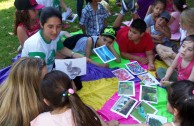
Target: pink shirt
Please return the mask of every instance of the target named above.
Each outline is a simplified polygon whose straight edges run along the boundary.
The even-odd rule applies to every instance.
[[[179,21],[181,13],[177,11],[176,12],[172,12],[171,14],[171,18],[172,17],[175,19],[169,26],[172,34],[177,33],[179,30],[180,26]]]
[[[17,26],[20,27],[21,27],[25,28],[27,36],[29,37],[36,33],[36,32],[40,30],[41,26],[40,28],[40,23],[39,19],[37,19],[35,25],[31,26],[31,29],[26,29],[26,28],[23,23],[21,23]]]
[[[71,109],[69,109],[63,113],[59,114],[54,114],[54,115],[49,112],[45,112],[39,115],[32,121],[30,123],[31,126],[75,126],[73,119],[73,117]]]
[[[187,66],[188,67],[182,68],[181,69],[182,57],[179,56],[178,58],[178,62],[177,66],[178,70],[178,80],[188,80],[189,77],[191,73],[194,66],[194,60],[191,61]]]

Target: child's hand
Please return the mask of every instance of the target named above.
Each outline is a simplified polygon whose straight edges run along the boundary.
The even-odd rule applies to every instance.
[[[161,41],[163,39],[163,35],[155,35],[155,39]]]
[[[155,70],[155,67],[153,63],[149,63],[148,66],[148,70],[152,71]]]
[[[137,60],[142,64],[148,64],[148,59],[146,58],[141,57]]]
[[[112,120],[108,122],[108,126],[119,126],[119,122],[115,120]]]
[[[169,81],[163,81],[159,83],[162,85],[160,86],[164,86],[167,87],[171,85],[173,83]]]

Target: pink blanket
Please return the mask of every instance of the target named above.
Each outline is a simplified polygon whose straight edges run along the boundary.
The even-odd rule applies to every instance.
[[[119,121],[122,124],[136,124],[139,123],[130,116],[126,119],[123,117],[115,113],[110,110],[114,103],[117,101],[119,97],[117,92],[104,104],[105,105],[101,108],[102,109],[97,111],[100,116],[106,121],[115,120]],[[138,100],[139,101],[140,84],[139,82],[137,83],[135,83],[135,90],[136,94],[135,97],[132,97]]]

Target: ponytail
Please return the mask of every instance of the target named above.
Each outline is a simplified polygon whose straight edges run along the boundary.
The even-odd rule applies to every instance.
[[[94,111],[83,103],[78,95],[75,93],[74,92],[72,88],[73,87],[70,79],[66,74],[60,71],[54,70],[56,71],[51,71],[50,73],[46,74],[41,84],[41,88],[43,96],[46,99],[50,102],[52,109],[65,107],[71,109],[73,117],[74,122],[76,126],[102,126],[100,120]]]
[[[99,118],[98,117],[94,111],[83,103],[80,98],[77,94],[73,94],[72,96],[69,96],[69,104],[71,107],[72,112],[74,121],[76,126],[102,126],[102,125]]]

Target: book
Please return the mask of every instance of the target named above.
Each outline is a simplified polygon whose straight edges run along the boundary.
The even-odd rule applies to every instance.
[[[131,62],[127,64],[126,65],[127,69],[134,75],[137,75],[142,74],[148,72],[143,68],[141,67],[137,61],[132,61],[134,62]]]
[[[134,81],[119,81],[118,88],[118,95],[121,96],[135,96],[135,90]]]
[[[128,117],[130,113],[133,109],[137,103],[138,102],[137,100],[127,96],[121,96],[112,107],[111,110],[113,112],[118,113],[116,114],[120,115],[125,118],[129,118]]]
[[[142,101],[142,100],[152,103],[157,104],[158,102],[157,91],[157,87],[154,86],[140,85],[140,95],[139,100]]]
[[[94,51],[97,55],[103,62],[103,63],[107,63],[116,59],[116,58],[108,48],[106,45],[104,45],[93,49]]]
[[[119,68],[121,69],[117,69],[111,72],[121,81],[125,81],[130,80],[136,78],[125,69],[123,68]]]
[[[152,114],[147,114],[146,121],[147,124],[149,124],[149,126],[161,126],[166,123],[167,123],[167,118],[165,117]]]
[[[146,121],[147,115],[148,113],[155,114],[159,111],[158,110],[150,104],[144,101],[141,101],[133,110],[130,115],[130,116],[136,120],[140,123],[145,123]]]
[[[154,76],[153,76],[149,73],[144,73],[146,74],[142,74],[137,76],[144,84],[149,86],[150,85],[156,85],[160,84]]]

